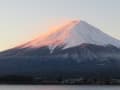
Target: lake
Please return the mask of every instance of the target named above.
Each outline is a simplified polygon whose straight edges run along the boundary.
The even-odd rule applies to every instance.
[[[70,86],[72,85],[0,85],[0,90],[120,90],[120,86],[107,86],[93,85],[89,86],[85,85],[78,86],[76,85]]]

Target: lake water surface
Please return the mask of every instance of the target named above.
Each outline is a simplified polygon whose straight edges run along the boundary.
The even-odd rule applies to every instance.
[[[91,86],[83,85],[79,86],[75,85],[74,86],[66,85],[0,85],[0,90],[120,90],[120,86],[105,86],[95,85]]]

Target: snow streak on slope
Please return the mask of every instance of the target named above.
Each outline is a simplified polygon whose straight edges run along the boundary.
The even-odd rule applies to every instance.
[[[24,48],[27,47],[32,48],[36,48],[40,47],[47,46],[51,49],[49,50],[53,50],[55,47],[64,45],[64,46],[63,50],[64,49],[77,46],[83,44],[83,43],[99,45],[112,45],[118,47],[120,47],[120,41],[116,39],[115,39],[108,35],[96,28],[83,21],[71,21],[71,22],[58,29],[51,31],[50,32],[43,36],[41,36],[20,46],[20,48]]]

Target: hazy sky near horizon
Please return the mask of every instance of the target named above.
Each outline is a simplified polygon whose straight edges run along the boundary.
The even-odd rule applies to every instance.
[[[23,42],[27,41],[33,37],[40,34],[41,33],[47,31],[50,26],[53,26],[61,23],[68,20],[74,20],[81,19],[97,27],[103,31],[119,39],[120,39],[120,0],[0,0],[0,51],[8,48],[13,47]]]

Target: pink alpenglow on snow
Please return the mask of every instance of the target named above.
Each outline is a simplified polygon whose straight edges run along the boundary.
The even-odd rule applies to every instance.
[[[108,35],[96,28],[89,24],[84,21],[80,20],[77,20],[69,22],[68,23],[56,29],[51,30],[46,33],[47,34],[42,35],[37,38],[26,43],[21,45],[20,48],[30,47],[31,48],[36,48],[46,46],[48,46],[50,50],[53,50],[55,47],[64,45],[63,49],[64,49],[77,46],[85,43],[89,44],[102,45],[113,45],[117,47],[120,47],[120,41]]]

